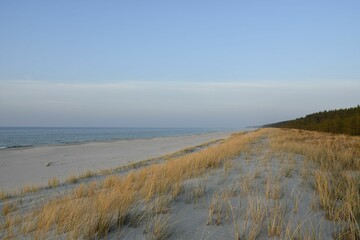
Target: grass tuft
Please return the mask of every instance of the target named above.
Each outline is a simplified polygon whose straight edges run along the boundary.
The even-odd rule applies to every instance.
[[[49,179],[48,182],[48,187],[50,188],[54,188],[58,186],[59,186],[60,181],[56,178],[51,178],[53,179]]]
[[[78,177],[74,175],[72,175],[70,176],[65,179],[65,183],[70,184],[74,184],[78,181]]]
[[[4,203],[2,207],[2,215],[5,216],[10,213],[16,210],[17,208],[16,204],[9,202],[11,203]]]

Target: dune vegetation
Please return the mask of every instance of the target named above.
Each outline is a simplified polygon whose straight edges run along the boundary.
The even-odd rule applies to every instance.
[[[1,203],[2,213],[0,224],[0,238],[9,239],[20,237],[35,239],[59,238],[80,239],[96,239],[100,238],[121,239],[186,239],[190,236],[194,239],[217,239],[221,238],[240,239],[255,239],[273,237],[284,239],[360,239],[360,137],[356,137],[287,129],[262,129],[254,132],[234,134],[226,140],[198,151],[170,158],[164,162],[145,165],[122,174],[111,174],[106,177],[78,184],[75,176],[68,177],[67,184],[71,187],[68,193],[55,196],[35,204],[26,205],[21,201],[26,195],[3,199]],[[53,180],[49,182],[50,191],[56,189],[59,184],[57,180]]]
[[[305,156],[303,166],[304,178],[316,190],[316,203],[326,214],[326,218],[333,221],[337,221],[345,223],[346,229],[340,233],[339,238],[344,239],[360,239],[360,233],[359,225],[360,217],[360,137],[352,137],[344,135],[337,135],[314,132],[294,130],[283,130],[277,132],[271,136],[271,147],[277,151],[284,151]]]

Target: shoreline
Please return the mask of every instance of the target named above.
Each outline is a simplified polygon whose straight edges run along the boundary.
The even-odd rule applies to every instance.
[[[80,145],[92,143],[103,143],[123,141],[127,141],[143,139],[153,139],[171,137],[181,137],[202,135],[206,134],[221,133],[228,133],[230,134],[235,132],[244,131],[251,131],[249,130],[244,130],[240,129],[238,130],[215,130],[207,132],[195,133],[191,133],[168,135],[161,136],[147,137],[141,137],[135,138],[137,137],[131,138],[132,137],[124,138],[100,139],[98,141],[97,139],[80,141],[69,142],[51,143],[38,144],[28,145],[24,145],[4,146],[0,146],[0,153],[1,151],[10,150],[18,150],[34,148],[48,146],[67,146]]]
[[[59,145],[43,145],[25,148],[14,148],[2,149],[0,152],[0,190],[7,191],[17,190],[26,186],[40,186],[47,185],[49,180],[56,178],[63,182],[68,176],[82,174],[86,171],[97,171],[119,167],[151,158],[158,157],[178,151],[188,147],[192,147],[209,141],[226,138],[235,132],[218,132],[166,137],[109,141],[78,143]]]

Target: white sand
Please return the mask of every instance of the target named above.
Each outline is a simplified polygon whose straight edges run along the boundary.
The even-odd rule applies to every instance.
[[[109,142],[102,142],[73,145],[51,146],[41,146],[32,148],[16,149],[8,149],[0,150],[0,190],[15,190],[27,185],[46,185],[50,179],[55,177],[62,180],[71,175],[77,175],[83,173],[87,170],[97,170],[118,167],[132,162],[139,161],[154,157],[158,157],[175,152],[184,148],[197,145],[213,140],[227,137],[231,133],[222,132],[184,136],[147,139],[128,140]]]
[[[224,167],[209,170],[203,175],[196,178],[186,180],[183,184],[184,190],[175,200],[162,194],[148,203],[140,201],[133,206],[130,217],[137,220],[142,219],[138,226],[126,224],[121,228],[112,228],[106,237],[108,239],[151,239],[156,235],[152,235],[156,218],[165,219],[164,232],[170,234],[169,239],[235,239],[237,229],[241,239],[288,239],[295,235],[300,238],[332,239],[335,232],[339,232],[344,225],[340,222],[332,222],[327,219],[325,213],[319,206],[311,178],[303,178],[301,172],[304,166],[305,156],[280,152],[272,152],[267,136],[250,144],[251,147],[230,162],[226,171]],[[190,146],[227,136],[227,134],[221,133],[181,137],[162,138],[147,140],[138,140],[108,143],[94,143],[75,146],[49,147],[9,151],[13,156],[24,151],[34,157],[57,156],[61,153],[60,158],[65,158],[64,154],[75,154],[67,156],[66,161],[61,165],[61,161],[55,163],[47,168],[42,166],[43,171],[53,168],[58,169],[60,173],[66,169],[83,164],[101,165],[100,168],[107,164],[117,166],[121,163],[128,163],[120,159],[143,159],[147,157],[163,155]],[[97,176],[91,179],[83,180],[75,184],[67,184],[24,195],[19,195],[12,198],[0,201],[0,213],[6,204],[15,203],[18,208],[12,214],[18,216],[27,213],[51,200],[70,192],[80,184],[87,184],[95,180],[100,180],[105,176]],[[281,229],[281,236],[269,237],[268,227],[275,222]],[[277,197],[267,196],[269,180],[271,193],[275,191],[275,183],[281,188]],[[170,199],[169,205],[162,205],[166,211],[154,214],[156,210],[155,206],[159,206]],[[68,235],[52,235],[55,231],[46,237],[53,239],[65,239]],[[23,239],[31,239],[35,236],[30,234],[25,236],[17,236]],[[0,230],[0,239],[5,238],[6,230]],[[5,215],[0,215],[0,223],[5,222]],[[104,165],[98,163],[99,157],[105,160]],[[5,171],[0,168],[1,180]],[[26,166],[21,166],[22,171],[26,173]],[[115,156],[118,161],[112,161],[111,156]],[[308,172],[313,166],[307,164]],[[143,214],[144,220],[136,214]],[[291,169],[290,173],[286,174],[286,169]],[[14,175],[14,182],[18,175]],[[2,158],[5,152],[1,152]]]
[[[314,198],[315,190],[311,184],[300,176],[300,171],[305,157],[301,155],[294,155],[291,163],[285,160],[290,155],[278,152],[269,155],[270,147],[267,138],[255,142],[248,154],[242,154],[233,160],[231,168],[225,172],[223,168],[214,169],[197,178],[189,179],[184,182],[184,192],[169,204],[169,212],[158,215],[164,219],[169,219],[167,225],[170,235],[169,240],[176,239],[205,239],[209,240],[228,239],[236,239],[235,224],[239,232],[239,239],[290,239],[296,237],[303,239],[307,237],[315,239],[333,239],[332,233],[338,230],[341,224],[327,220],[324,212],[320,209],[314,209]],[[108,234],[107,239],[119,239],[118,234],[125,239],[151,239],[151,225],[156,219],[151,218],[136,228],[132,226],[126,226],[118,232],[114,230]],[[267,180],[274,176],[280,177],[277,183],[281,185],[281,193],[278,199],[266,198]],[[268,233],[268,226],[273,223],[274,210],[277,205],[281,209],[283,214],[278,220],[281,231],[281,237],[277,236],[271,237]],[[290,176],[285,176],[281,173],[283,167],[293,166]],[[249,191],[243,186],[247,178],[249,182]],[[298,208],[295,207],[295,199],[298,199]],[[286,235],[286,227],[292,237]],[[210,209],[213,209],[213,214],[209,218]],[[260,220],[256,221],[253,216],[259,216]],[[203,195],[199,194],[199,189],[203,189]],[[294,234],[297,232],[303,234],[299,236]],[[270,188],[275,188],[274,181]],[[214,196],[219,196],[215,201]],[[159,196],[159,200],[165,196]],[[197,191],[197,196],[193,195]],[[157,203],[155,198],[153,203]]]

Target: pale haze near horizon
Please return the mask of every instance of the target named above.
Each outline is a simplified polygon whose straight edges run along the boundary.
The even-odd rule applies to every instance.
[[[47,1],[1,1],[0,9],[0,126],[119,127],[220,127],[239,128],[297,118],[316,111],[353,107],[360,104],[360,1],[254,1],[250,2],[238,1],[219,2],[215,1],[147,2],[136,1],[126,2],[67,1],[63,2]]]
[[[324,109],[341,108],[350,106],[359,101],[360,83],[333,82],[308,84],[298,83],[287,84],[282,82],[262,83],[220,83],[134,82],[112,83],[61,83],[30,81],[11,81],[0,83],[0,113],[2,126],[50,126],[69,127],[73,126],[94,127],[195,127],[240,128],[252,125],[259,125],[299,117],[311,111],[319,111]]]

